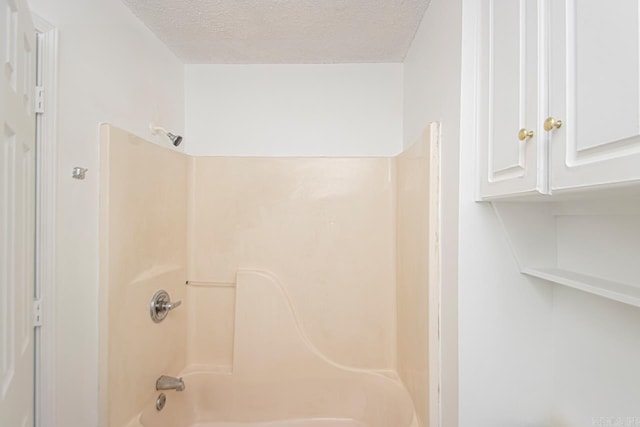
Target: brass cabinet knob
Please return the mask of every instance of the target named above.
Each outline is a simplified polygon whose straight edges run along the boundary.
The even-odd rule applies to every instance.
[[[533,130],[529,130],[529,131],[523,128],[519,130],[518,137],[520,141],[525,141],[525,140],[533,137],[534,136],[534,132]]]
[[[563,123],[561,120],[557,120],[552,117],[550,117],[545,120],[544,125],[544,129],[549,132],[550,131],[554,129],[558,129],[562,127]]]

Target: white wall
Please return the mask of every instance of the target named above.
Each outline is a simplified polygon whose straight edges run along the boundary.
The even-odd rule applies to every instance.
[[[627,401],[637,383],[637,357],[640,338],[633,327],[640,319],[637,309],[564,288],[553,289],[553,314],[549,285],[524,278],[518,273],[494,214],[487,205],[474,203],[474,147],[469,112],[460,102],[460,72],[464,64],[463,97],[471,89],[468,63],[460,64],[463,25],[462,8],[475,0],[432,0],[403,66],[399,64],[291,66],[188,66],[184,80],[182,64],[118,1],[29,0],[34,11],[60,29],[60,83],[58,157],[57,262],[56,365],[55,426],[95,426],[97,418],[98,178],[98,122],[109,122],[148,139],[147,123],[152,119],[176,132],[183,132],[183,111],[188,117],[185,149],[192,154],[241,155],[267,155],[388,156],[415,142],[429,121],[442,121],[442,254],[443,426],[458,425],[458,321],[460,328],[460,426],[541,425],[550,419],[551,391],[555,387],[555,419],[562,425],[584,425],[587,416],[640,416],[630,412],[636,401]],[[69,171],[76,165],[90,168],[86,181],[71,180]],[[592,374],[589,381],[577,381],[587,370]],[[310,114],[320,120],[309,121]]]
[[[550,418],[550,400],[552,356],[550,349],[552,338],[548,333],[551,322],[551,291],[546,283],[533,283],[520,274],[495,215],[489,204],[475,204],[475,144],[467,101],[472,89],[473,62],[461,62],[462,53],[474,40],[463,38],[462,28],[474,24],[463,20],[462,0],[432,0],[405,62],[404,115],[404,146],[413,143],[428,121],[442,121],[442,265],[442,417],[444,426],[471,426],[476,427],[502,425],[544,425]]]
[[[98,163],[98,126],[100,122],[109,122],[149,139],[148,122],[153,119],[178,132],[183,132],[183,66],[119,1],[107,0],[76,1],[70,0],[29,0],[33,11],[59,29],[58,175],[57,182],[57,255],[55,332],[56,336],[56,385],[54,406],[56,410],[55,426],[95,426],[97,422],[98,384]],[[70,173],[73,166],[86,166],[89,170],[86,181],[71,180]],[[159,138],[158,143],[167,144]]]
[[[463,57],[460,168],[459,304],[460,382],[460,426],[550,426],[553,383],[552,322],[552,288],[549,283],[523,276],[511,251],[506,235],[489,203],[474,203],[477,185],[475,148],[474,97],[475,59],[471,52],[475,42],[475,22],[472,12],[478,3],[474,0],[463,0]]]
[[[247,156],[393,156],[402,150],[402,64],[332,64],[328,65],[187,65],[185,69],[186,129],[185,150],[191,155]]]
[[[562,286],[554,288],[554,311],[552,328],[554,339],[554,400],[553,425],[559,427],[572,426],[640,426],[640,370],[638,358],[640,351],[640,309]]]
[[[555,286],[554,291],[553,326],[554,352],[554,425],[560,426],[607,425],[640,426],[640,365],[638,359],[640,352],[640,308],[627,305],[561,286]],[[640,242],[640,215],[574,215],[557,217],[558,236],[557,241],[559,267],[565,269],[630,284],[638,284],[640,276],[640,266],[637,262]]]
[[[462,31],[461,10],[461,0],[432,0],[428,8],[405,60],[404,73],[404,146],[408,147],[417,141],[422,131],[430,122],[440,121],[442,134],[441,149],[441,245],[442,279],[441,300],[441,332],[442,356],[441,372],[442,384],[442,426],[456,426],[458,421],[458,231],[458,193],[459,173],[461,38]]]
[[[460,426],[504,426],[511,425],[573,427],[590,426],[640,426],[639,388],[640,374],[637,356],[640,352],[639,309],[544,281],[529,279],[521,275],[506,243],[505,235],[489,206],[473,202],[475,191],[475,166],[473,112],[470,104],[473,100],[474,57],[469,54],[474,43],[472,14],[467,14],[479,3],[474,0],[464,0],[463,95],[460,158],[459,312],[460,372]],[[558,261],[561,267],[637,284],[638,272],[633,260],[637,252],[638,221],[630,217],[601,222],[594,216],[564,218],[559,220]]]

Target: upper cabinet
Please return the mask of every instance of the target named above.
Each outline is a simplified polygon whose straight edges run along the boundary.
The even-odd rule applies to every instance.
[[[638,0],[618,0],[605,3],[593,0],[481,0],[477,12],[477,131],[480,180],[480,197],[486,199],[529,194],[549,194],[555,191],[581,187],[607,185],[640,180],[640,13]]]
[[[537,17],[538,13],[536,1],[484,0],[480,9],[478,72],[478,134],[480,145],[482,184],[481,193],[485,196],[493,196],[544,191],[545,182],[538,175],[541,149],[539,142],[541,127],[539,123],[538,98],[540,91],[538,78],[539,54]]]
[[[549,140],[551,167],[551,190],[595,185],[616,183],[640,179],[640,45],[639,0],[618,0],[606,2],[591,0],[551,0],[549,14],[549,112],[552,117],[563,122],[562,128],[552,131]]]

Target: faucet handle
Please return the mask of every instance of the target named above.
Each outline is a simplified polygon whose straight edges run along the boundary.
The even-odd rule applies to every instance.
[[[162,305],[162,309],[168,311],[170,311],[176,308],[182,304],[182,301],[180,300],[173,302],[167,302]]]
[[[161,322],[167,315],[170,311],[177,307],[181,305],[181,301],[172,302],[168,293],[164,290],[160,290],[154,294],[150,303],[150,315],[152,320],[157,323]]]

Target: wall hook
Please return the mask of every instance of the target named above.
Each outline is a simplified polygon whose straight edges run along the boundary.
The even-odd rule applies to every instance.
[[[72,171],[72,178],[76,179],[83,180],[85,179],[86,173],[88,170],[87,168],[79,167],[74,167]]]

